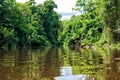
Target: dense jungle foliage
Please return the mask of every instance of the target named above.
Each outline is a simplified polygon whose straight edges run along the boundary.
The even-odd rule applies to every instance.
[[[72,10],[76,10],[80,12],[80,15],[75,15],[70,18],[70,20],[65,20],[61,21],[61,15],[57,13],[54,9],[58,7],[57,6],[53,0],[47,0],[42,4],[36,4],[35,0],[29,0],[28,2],[24,3],[19,3],[15,1],[17,0],[0,0],[0,47],[3,48],[20,47],[24,47],[29,46],[27,47],[34,46],[52,46],[56,45],[73,46],[77,44],[81,45],[92,44],[97,44],[101,45],[106,44],[119,43],[120,41],[120,14],[120,0],[77,0],[76,5],[76,7]]]
[[[59,37],[59,40],[62,41],[65,46],[67,45],[70,46],[74,46],[75,44],[80,45],[97,45],[102,46],[108,44],[106,45],[117,44],[115,43],[119,44],[120,40],[120,21],[120,0],[77,0],[76,5],[77,6],[73,9],[81,12],[81,15],[73,16],[72,16],[70,20],[65,20],[63,21],[62,30]]]
[[[9,47],[7,48],[13,47],[17,47],[34,46],[42,46],[57,45],[58,43],[58,39],[57,41],[58,36],[58,32],[60,28],[61,24],[60,19],[61,16],[55,11],[54,12],[54,8],[57,8],[57,5],[53,2],[55,1],[49,0],[46,1],[42,4],[36,5],[35,1],[33,0],[29,0],[29,2],[23,3],[19,3],[15,1],[17,0],[0,0],[0,47]]]

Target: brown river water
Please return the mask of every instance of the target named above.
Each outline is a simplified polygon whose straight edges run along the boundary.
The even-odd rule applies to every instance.
[[[55,78],[56,77],[61,76],[61,71],[59,70],[63,67],[72,67],[72,74],[75,75],[81,74],[84,75],[89,75],[90,78],[86,80],[120,80],[120,50],[118,49],[110,49],[108,48],[104,49],[102,48],[90,49],[72,50],[68,48],[58,47],[53,47],[51,48],[42,48],[24,49],[20,49],[10,50],[4,51],[6,50],[0,50],[0,80],[54,80]],[[83,80],[81,79],[80,79],[77,80]]]

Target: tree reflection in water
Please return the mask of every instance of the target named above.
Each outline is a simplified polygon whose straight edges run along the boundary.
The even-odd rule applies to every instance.
[[[96,80],[120,80],[120,50],[116,49],[105,49],[99,48],[95,50],[89,49],[82,49],[78,51],[74,50],[70,50],[69,48],[55,47],[51,47],[53,48],[45,48],[19,49],[8,51],[6,51],[0,50],[0,80],[54,80],[54,77],[60,76],[60,67],[65,66],[72,66],[74,75],[81,74],[85,74],[89,75],[89,77],[93,78]]]
[[[112,54],[111,60],[109,64],[107,64],[105,70],[106,74],[105,78],[106,76],[105,80],[120,80],[120,50],[114,49],[116,50],[113,50],[111,54]]]

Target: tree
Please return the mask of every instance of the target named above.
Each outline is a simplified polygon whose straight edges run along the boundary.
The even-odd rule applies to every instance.
[[[102,26],[104,26],[102,36],[100,42],[101,43],[103,44],[104,43],[110,44],[119,42],[120,37],[116,35],[119,35],[119,24],[120,26],[119,21],[120,18],[118,13],[119,13],[120,8],[119,5],[120,7],[120,2],[117,0],[100,0],[100,4],[101,8],[98,9],[101,11],[101,16],[100,14],[101,18],[101,19],[104,25]]]
[[[1,26],[0,30],[0,34],[1,38],[0,41],[0,45],[1,47],[6,46],[10,48],[12,45],[17,45],[15,44],[17,41],[16,37],[15,39],[14,30],[14,25],[12,20],[13,18],[12,14],[13,16],[13,9],[15,5],[15,0],[4,0],[1,2],[0,11],[0,19],[1,17],[0,24],[0,28]]]
[[[94,11],[98,5],[96,5],[100,3],[99,2],[98,0],[94,1],[96,0],[77,0],[76,5],[75,11],[76,10],[77,10],[83,13]]]
[[[101,22],[98,10],[98,6],[99,6],[97,1],[89,0],[77,0],[76,7],[74,9],[78,11],[82,11],[84,13],[80,14],[82,15],[72,16],[70,20],[66,21],[63,21],[63,29],[60,35],[59,39],[64,42],[62,43],[65,45],[74,46],[78,41],[79,45],[89,44],[96,43],[99,41],[102,33],[102,22]]]
[[[61,24],[60,26],[60,22],[59,18],[60,20],[60,15],[55,12],[54,9],[55,8],[57,8],[57,6],[53,0],[47,0],[43,3],[45,4],[41,4],[37,6],[38,8],[39,13],[38,11],[39,19],[40,21],[41,19],[41,22],[45,31],[47,39],[48,40],[49,40],[52,45],[56,45],[58,41],[58,32],[60,28]]]

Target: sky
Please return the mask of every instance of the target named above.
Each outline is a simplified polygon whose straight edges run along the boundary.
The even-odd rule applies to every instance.
[[[73,15],[77,15],[78,13],[78,12],[72,11],[72,8],[74,8],[77,0],[54,0],[58,7],[58,8],[54,10],[56,11],[60,14],[62,15],[62,19],[68,19]],[[36,4],[42,3],[46,0],[34,0],[38,3]],[[24,3],[25,2],[29,0],[15,0],[18,2]]]

